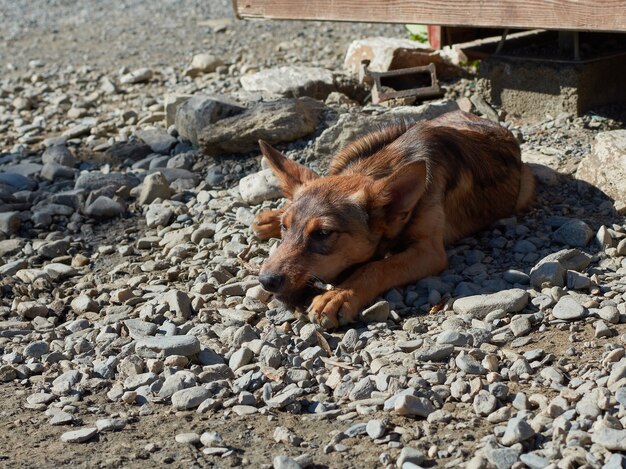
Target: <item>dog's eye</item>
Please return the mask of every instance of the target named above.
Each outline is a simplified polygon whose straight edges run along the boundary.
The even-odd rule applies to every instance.
[[[331,230],[327,230],[321,229],[323,230],[316,230],[310,233],[311,237],[317,240],[324,240],[328,238],[332,233],[332,231]]]

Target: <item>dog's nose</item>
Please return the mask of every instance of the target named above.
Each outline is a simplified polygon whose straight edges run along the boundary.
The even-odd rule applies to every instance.
[[[282,286],[284,282],[285,276],[283,275],[271,273],[267,274],[267,273],[259,276],[259,280],[265,290],[275,293],[279,291]]]

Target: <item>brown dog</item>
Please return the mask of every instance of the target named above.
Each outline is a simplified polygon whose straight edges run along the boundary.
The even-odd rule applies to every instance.
[[[386,290],[439,273],[447,267],[447,258],[444,246],[488,226],[492,222],[530,207],[533,198],[534,178],[528,167],[521,162],[519,145],[514,136],[501,125],[458,111],[412,126],[398,125],[369,135],[349,145],[335,156],[331,163],[328,176],[323,177],[284,156],[265,142],[259,142],[263,153],[280,182],[284,194],[290,201],[283,209],[259,213],[253,227],[259,238],[281,237],[283,241],[262,266],[259,279],[264,288],[290,305],[303,305],[311,301],[309,309],[310,319],[328,329],[353,321],[361,310]],[[319,281],[339,284],[328,291],[315,288]]]

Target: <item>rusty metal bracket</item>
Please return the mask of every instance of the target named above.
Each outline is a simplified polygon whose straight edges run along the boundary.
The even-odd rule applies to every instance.
[[[376,104],[382,101],[401,98],[425,98],[441,96],[442,91],[437,78],[435,64],[431,63],[426,66],[420,66],[382,72],[377,72],[369,70],[370,60],[363,60],[359,72],[359,81],[372,85],[372,102]],[[423,83],[425,74],[429,84],[424,86],[420,86],[420,78]]]

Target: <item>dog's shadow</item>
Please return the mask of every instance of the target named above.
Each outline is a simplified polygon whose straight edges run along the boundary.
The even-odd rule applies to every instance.
[[[497,222],[489,228],[464,239],[447,248],[449,268],[438,276],[421,280],[414,284],[387,292],[384,296],[401,316],[437,311],[446,300],[481,294],[487,294],[518,287],[526,289],[530,288],[528,277],[532,268],[543,258],[562,249],[575,248],[592,255],[597,254],[602,248],[596,240],[595,235],[602,224],[610,228],[614,223],[623,223],[624,217],[615,212],[613,199],[593,185],[543,165],[532,165],[538,180],[534,207],[527,213],[517,215]],[[594,234],[585,246],[576,243],[568,244],[554,233],[564,224],[572,220],[581,220],[589,226]],[[594,269],[593,262],[588,269]],[[534,308],[529,302],[528,308]]]

